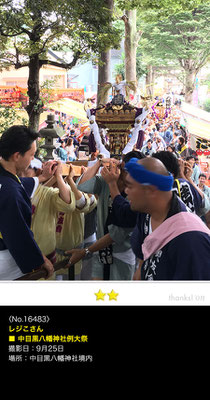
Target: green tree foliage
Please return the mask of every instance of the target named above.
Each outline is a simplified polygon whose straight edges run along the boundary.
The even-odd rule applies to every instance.
[[[117,6],[118,14],[120,14],[120,9],[124,16],[120,18],[125,22],[126,19],[129,15],[128,22],[132,28],[136,24],[135,33],[133,37],[127,37],[128,33],[125,28],[125,43],[129,42],[126,48],[125,46],[125,58],[116,68],[117,71],[125,72],[125,76],[130,74],[127,73],[133,68],[132,63],[135,62],[136,66],[136,76],[137,80],[144,73],[148,78],[152,76],[154,77],[154,74],[151,75],[151,67],[155,67],[156,72],[159,67],[168,65],[165,58],[160,55],[145,51],[142,56],[142,51],[147,43],[147,40],[141,36],[146,26],[141,24],[142,20],[148,23],[151,28],[151,23],[155,23],[167,17],[175,14],[178,12],[185,10],[192,10],[201,3],[206,2],[203,0],[173,0],[169,2],[168,0],[116,0],[115,3]],[[132,10],[137,12],[137,22],[129,21],[130,15],[128,10]],[[128,60],[130,57],[130,63]]]
[[[1,17],[0,26],[0,64],[1,68],[12,66],[17,69],[25,66],[29,67],[28,93],[29,97],[29,104],[27,109],[30,125],[37,129],[39,121],[39,116],[42,111],[42,104],[40,101],[39,78],[39,71],[42,66],[48,64],[68,69],[71,69],[79,60],[84,61],[93,57],[97,57],[101,52],[111,47],[117,47],[120,38],[119,32],[114,26],[110,26],[112,16],[109,11],[105,6],[105,1],[91,0],[83,0],[81,3],[76,0],[6,0],[0,1],[0,13]],[[50,60],[48,53],[48,49],[71,51],[73,57],[70,61],[64,58],[62,60],[54,61]]]
[[[196,75],[209,59],[210,55],[210,4],[202,5],[192,11],[183,11],[157,21],[150,23],[146,22],[142,23],[143,34],[141,44],[145,57],[149,57],[151,61],[156,60],[163,65],[177,65],[184,73],[184,79],[185,95],[186,101],[191,101],[194,88]]]
[[[206,100],[203,105],[204,110],[208,112],[210,112],[210,98],[206,99]]]
[[[143,57],[143,56],[140,45],[137,49],[136,60],[136,77],[138,81],[142,76],[143,76],[146,74],[147,70],[146,66],[147,66]],[[120,63],[115,65],[115,75],[120,74],[123,76],[123,80],[125,76],[125,53],[122,53],[121,60],[121,62]]]
[[[0,135],[1,137],[2,133],[12,125],[15,124],[25,125],[27,124],[27,120],[23,117],[22,117],[18,114],[18,110],[14,107],[0,105]]]
[[[170,15],[179,11],[184,10],[193,10],[193,9],[201,4],[206,2],[206,0],[169,0],[171,1],[165,0],[140,0],[142,1],[136,0],[116,0],[118,7],[122,9],[122,10],[129,9],[137,9],[141,12],[147,11],[151,10],[158,11],[159,15],[166,16],[166,15]]]
[[[207,85],[208,89],[209,92],[210,90],[210,74],[208,74],[205,79],[201,82],[201,85]]]

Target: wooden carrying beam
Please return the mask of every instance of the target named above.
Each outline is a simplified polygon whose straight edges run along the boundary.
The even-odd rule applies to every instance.
[[[80,176],[81,174],[82,168],[81,168],[82,166],[87,167],[88,165],[88,160],[77,160],[75,161],[63,164],[63,175],[66,176],[69,174],[70,165],[72,165],[74,171],[74,175],[76,176]]]
[[[62,174],[64,177],[69,175],[70,168],[70,164],[62,164]],[[56,180],[57,181],[55,176],[52,176],[49,180],[44,183],[44,186],[51,187],[52,187],[56,184]],[[81,176],[82,171],[81,170],[81,166],[76,165],[72,165],[73,167],[74,172],[74,176],[77,177]]]
[[[63,164],[62,167],[62,172],[63,176],[68,176],[69,174],[70,168],[70,164]],[[73,165],[72,165],[74,172],[74,176],[80,176],[81,174],[81,166]]]
[[[38,280],[42,278],[46,278],[47,276],[47,270],[43,268],[39,268],[39,269],[24,275],[21,277],[14,280]],[[69,259],[70,258],[67,258],[54,264],[54,271],[57,271],[63,268],[67,267],[67,266]],[[72,265],[71,267],[73,267]]]
[[[83,166],[87,167],[88,165],[88,160],[84,159],[79,159],[81,160],[77,160],[70,162],[68,163],[70,163],[74,166]]]
[[[62,174],[64,177],[69,175],[70,167],[70,165],[72,165],[74,172],[74,176],[77,177],[81,176],[82,172],[82,166],[84,166],[86,167],[88,163],[88,160],[79,160],[69,163],[63,163],[62,166]],[[54,176],[52,176],[49,180],[44,183],[44,186],[51,187],[53,187],[56,183],[56,177]]]

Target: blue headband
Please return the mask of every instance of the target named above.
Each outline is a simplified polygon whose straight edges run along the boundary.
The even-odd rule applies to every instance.
[[[162,175],[149,171],[142,166],[142,165],[137,162],[140,161],[136,158],[132,158],[129,162],[125,164],[125,168],[129,173],[133,179],[137,181],[138,183],[146,185],[153,185],[157,187],[160,191],[169,191],[172,189],[173,185],[174,179],[172,175],[166,176]]]

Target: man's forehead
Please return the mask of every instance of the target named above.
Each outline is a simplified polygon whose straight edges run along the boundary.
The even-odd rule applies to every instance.
[[[132,178],[131,175],[127,172],[125,179],[125,181],[127,184],[140,185],[137,181]]]

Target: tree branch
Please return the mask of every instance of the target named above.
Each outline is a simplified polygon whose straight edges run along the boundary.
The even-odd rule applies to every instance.
[[[77,51],[74,56],[73,60],[69,63],[53,61],[54,60],[39,60],[40,69],[43,65],[50,65],[55,66],[60,68],[69,69],[73,68],[81,57],[81,52],[79,51]],[[10,55],[17,59],[15,60],[17,61],[10,61],[10,63],[14,65],[15,69],[20,69],[24,67],[28,67],[29,65],[29,61],[25,61],[21,62],[15,57],[17,56],[17,52],[16,55],[12,54]]]
[[[15,70],[16,69],[20,69],[24,67],[29,67],[29,61],[27,62],[28,61],[24,62],[21,63],[21,62],[14,63]]]
[[[127,24],[129,20],[127,16],[124,14],[120,19],[124,21],[125,24]]]
[[[137,47],[141,37],[143,33],[143,31],[139,30],[136,34],[135,41],[136,47]]]
[[[0,27],[0,35],[4,37],[15,37],[21,35],[23,33],[29,33],[24,29],[23,28],[20,32],[11,34],[7,33],[4,33],[2,29]]]
[[[39,61],[40,65],[40,67],[44,65],[50,65],[55,66],[60,68],[69,69],[73,68],[76,64],[77,62],[81,57],[81,52],[79,51],[77,51],[74,56],[73,60],[69,63],[65,63],[55,61],[47,60],[41,60]]]

